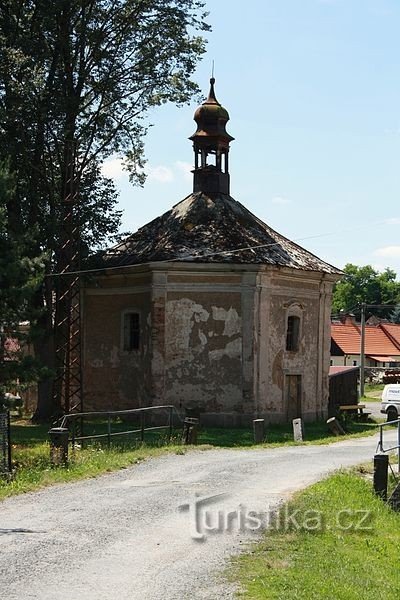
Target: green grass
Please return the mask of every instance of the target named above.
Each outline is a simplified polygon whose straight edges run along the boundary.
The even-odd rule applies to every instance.
[[[400,535],[400,514],[392,511],[380,500],[373,495],[370,482],[353,473],[338,473],[298,494],[281,510],[281,514],[296,514],[297,523],[306,524],[311,510],[320,515],[322,526],[314,532],[301,528],[281,526],[266,532],[264,539],[245,554],[235,558],[229,576],[241,586],[238,597],[250,600],[355,600],[398,599],[400,592],[399,559]],[[337,515],[344,508],[352,511],[350,516],[355,526],[361,516],[354,511],[370,511],[365,525],[371,529],[363,530],[352,529],[345,531],[338,526]]]
[[[364,389],[366,393],[373,392],[382,392],[385,384],[375,384],[365,383]]]
[[[98,444],[89,446],[70,452],[70,459],[68,467],[61,467],[53,468],[50,463],[48,437],[48,426],[24,424],[20,423],[12,425],[12,453],[13,465],[15,469],[13,478],[9,481],[0,478],[0,500],[13,495],[36,490],[42,487],[63,482],[69,482],[85,478],[94,477],[104,473],[127,467],[151,457],[158,456],[166,452],[182,453],[183,449],[175,440],[166,446],[166,439],[162,436],[153,435],[146,445],[133,441],[122,446],[114,445],[109,449]]]
[[[365,422],[354,421],[349,419],[345,424],[347,436],[336,437],[329,433],[325,422],[320,422],[305,424],[305,441],[300,444],[325,444],[363,436],[376,434],[378,430],[375,422],[371,421]],[[214,446],[235,448],[254,447],[259,448],[260,445],[254,446],[253,433],[250,428],[225,429],[221,428],[209,428],[199,432],[199,443]],[[293,441],[293,431],[291,425],[272,425],[266,427],[266,442],[260,447],[274,447],[284,445],[300,445]]]
[[[385,384],[370,384],[366,383],[364,389],[364,396],[360,400],[361,403],[376,402],[380,402],[382,392]]]
[[[68,467],[53,468],[50,463],[48,437],[49,425],[33,425],[28,421],[13,422],[11,432],[14,475],[10,482],[0,478],[0,500],[12,495],[32,491],[52,484],[72,481],[95,476],[111,471],[127,467],[140,461],[165,453],[183,454],[188,448],[181,446],[180,440],[181,430],[175,430],[170,443],[164,432],[146,432],[146,444],[141,443],[138,439],[115,438],[110,449],[106,445],[94,444],[86,444],[71,455]],[[212,447],[247,448],[261,448],[254,445],[252,429],[230,429],[208,428],[200,430],[197,449],[206,450]],[[347,436],[336,438],[329,434],[324,423],[306,424],[306,441],[302,444],[325,444],[349,438],[369,435],[376,432],[376,426],[372,423],[349,422]],[[267,427],[266,436],[267,440],[261,447],[272,447],[295,444],[290,426],[275,425]],[[85,425],[85,434],[106,432],[106,424],[101,422],[94,425]],[[118,423],[113,426],[113,431],[127,429],[127,424]]]

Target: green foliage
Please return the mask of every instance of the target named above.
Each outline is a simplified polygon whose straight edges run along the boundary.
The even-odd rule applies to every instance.
[[[396,281],[396,272],[388,268],[380,273],[368,265],[361,267],[348,263],[344,269],[344,276],[334,287],[332,306],[332,311],[335,315],[341,311],[354,313],[358,319],[360,316],[360,307],[361,303],[380,305],[384,304],[393,305],[400,301],[400,282]],[[392,306],[388,308],[372,308],[369,314],[373,314],[378,316],[387,318],[392,310]]]
[[[79,234],[82,240],[82,258],[107,244],[118,235],[122,213],[117,210],[117,194],[113,181],[102,175],[101,167],[105,159],[115,155],[122,159],[132,182],[141,185],[144,181],[144,138],[147,132],[149,111],[165,102],[184,103],[198,92],[198,86],[191,79],[199,59],[205,50],[205,41],[200,34],[208,30],[202,0],[66,0],[24,2],[4,0],[0,8],[0,161],[6,159],[17,182],[12,200],[6,206],[9,230],[15,239],[23,232],[30,231],[30,244],[25,246],[25,256],[32,260],[46,253],[45,273],[79,268],[79,263],[66,240]],[[34,310],[44,309],[38,321],[35,352],[50,364],[53,344],[54,292],[51,278],[46,278],[33,300]],[[74,236],[66,232],[65,215],[73,213],[72,226]],[[40,409],[50,394],[39,390]],[[68,310],[58,303],[59,314]],[[57,297],[64,296],[58,288]]]
[[[282,600],[289,598],[300,600],[356,600],[360,599],[373,600],[378,597],[388,600],[396,600],[399,594],[398,551],[400,543],[400,515],[391,511],[382,501],[373,495],[371,483],[349,473],[338,473],[300,493],[281,510],[281,514],[295,515],[296,522],[303,524],[312,513],[320,515],[322,527],[312,531],[290,527],[285,530],[281,527],[267,532],[264,540],[235,561],[231,576],[242,585],[242,593],[238,596],[250,600]],[[346,525],[353,519],[354,526],[347,530],[338,527],[338,514],[346,509]],[[355,511],[369,511],[367,525],[370,529],[361,530],[356,528],[363,513]]]
[[[400,324],[400,304],[397,304],[396,306],[390,315],[390,321],[396,324]]]
[[[32,357],[21,351],[21,346],[27,343],[28,337],[21,328],[20,323],[33,317],[31,306],[32,298],[42,281],[44,264],[42,258],[30,259],[24,255],[24,248],[29,242],[29,235],[19,236],[16,240],[9,231],[6,206],[8,202],[12,201],[15,190],[15,183],[6,166],[0,164],[0,397],[12,388],[15,392],[38,378],[40,374],[40,368]]]

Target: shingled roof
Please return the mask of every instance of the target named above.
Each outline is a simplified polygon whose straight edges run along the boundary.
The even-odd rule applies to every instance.
[[[102,255],[102,262],[107,266],[133,265],[161,261],[217,263],[262,264],[301,270],[337,274],[342,273],[337,269],[275,231],[255,216],[241,204],[226,194],[207,194],[203,192],[197,192],[189,195],[167,212],[149,223]]]

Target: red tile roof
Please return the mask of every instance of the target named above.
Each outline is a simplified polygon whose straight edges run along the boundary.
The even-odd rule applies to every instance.
[[[355,325],[351,324],[331,324],[331,336],[336,343],[342,351],[346,354],[359,354],[360,350],[360,334],[358,329]]]
[[[359,371],[359,367],[349,366],[331,366],[329,369],[329,377],[330,377],[344,373],[344,372]]]
[[[365,350],[366,354],[385,355],[400,355],[400,350],[391,340],[380,326],[366,326],[366,331]]]
[[[400,324],[388,323],[381,323],[380,326],[389,336],[392,340],[396,344],[400,346]]]
[[[365,329],[365,354],[368,355],[391,357],[400,356],[400,327],[396,332],[399,340],[396,344],[396,339],[394,335],[390,335],[383,329],[389,325],[382,326],[381,324],[377,326],[367,325]],[[360,354],[360,326],[355,324],[343,324],[333,323],[331,326],[331,335],[333,339],[342,351],[346,354]]]
[[[392,357],[394,356],[383,355],[375,356],[371,355],[367,355],[370,359],[381,362],[400,362],[400,356]]]

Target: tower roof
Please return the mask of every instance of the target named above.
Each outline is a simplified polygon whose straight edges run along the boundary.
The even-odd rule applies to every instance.
[[[339,270],[278,233],[264,223],[233,198],[226,195],[208,195],[202,192],[198,192],[189,195],[170,210],[141,228],[135,233],[103,254],[103,262],[108,266],[132,265],[158,261],[168,261],[214,263],[259,264],[273,265],[301,270],[340,274]]]
[[[216,99],[214,88],[215,79],[211,78],[208,99],[196,110],[195,117],[198,128],[192,137],[195,154],[194,191],[170,210],[141,228],[135,233],[102,254],[102,264],[110,267],[141,264],[162,261],[272,265],[279,267],[289,267],[294,269],[334,274],[341,274],[339,270],[273,230],[229,195],[229,177],[228,164],[229,142],[233,139],[224,128],[230,116]]]
[[[197,130],[189,139],[194,141],[198,141],[202,138],[219,138],[221,142],[228,143],[234,139],[231,135],[227,133],[225,127],[229,117],[228,111],[220,104],[216,98],[214,87],[215,82],[215,78],[210,78],[210,90],[207,99],[195,110],[194,119],[197,124]]]

